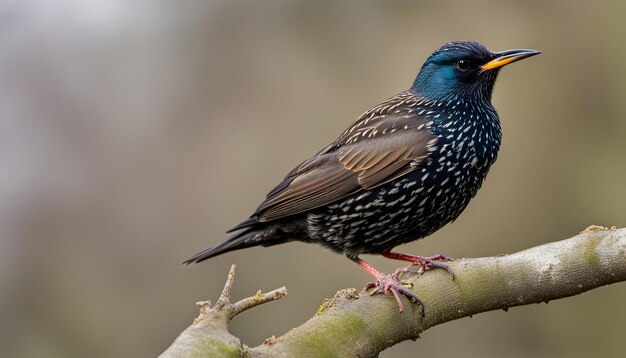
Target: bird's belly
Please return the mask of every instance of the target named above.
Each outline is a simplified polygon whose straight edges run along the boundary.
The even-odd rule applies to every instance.
[[[390,250],[394,247],[427,236],[458,217],[478,190],[483,178],[470,170],[450,173],[442,170],[438,172],[429,168],[411,173],[404,177],[368,191],[360,192],[314,212],[308,215],[308,229],[311,240],[324,244],[334,250],[345,253],[349,256],[355,256],[362,253],[379,253]]]

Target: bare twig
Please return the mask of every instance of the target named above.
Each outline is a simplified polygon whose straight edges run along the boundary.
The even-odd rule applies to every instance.
[[[239,301],[232,305],[233,313],[233,317],[239,314],[244,311],[264,303],[272,301],[277,300],[287,295],[287,289],[283,285],[283,287],[276,289],[266,293],[261,293],[261,290],[258,291],[256,295],[251,297],[245,298]]]
[[[160,357],[176,357],[201,356],[211,357],[232,356],[247,356],[248,348],[239,339],[228,332],[227,325],[236,315],[246,310],[264,303],[280,299],[287,294],[286,288],[282,287],[264,294],[259,290],[254,296],[243,299],[233,304],[230,303],[230,297],[236,271],[236,266],[232,265],[222,292],[214,307],[210,308],[210,301],[201,301],[196,303],[200,311],[199,316],[194,320],[193,324],[180,334],[171,346],[163,353]]]
[[[216,304],[215,309],[220,310],[225,306],[230,303],[230,297],[231,291],[234,281],[236,270],[236,265],[232,264],[228,276],[221,294]]]
[[[229,310],[229,319],[233,318],[242,312],[261,304],[280,299],[286,295],[287,295],[287,291],[286,287],[282,287],[263,294],[261,290],[257,291],[256,295],[245,298],[233,304],[230,303],[230,296],[236,271],[236,265],[232,264],[224,287],[215,307],[216,310],[222,310],[228,306]]]

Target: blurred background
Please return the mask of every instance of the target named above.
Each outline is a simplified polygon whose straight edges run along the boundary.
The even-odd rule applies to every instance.
[[[400,247],[403,252],[424,255],[443,253],[456,258],[504,254],[575,235],[590,224],[626,227],[626,91],[625,2],[545,1],[515,2],[382,1],[148,1],[98,0],[84,1],[4,0],[0,7],[0,355],[7,357],[150,357],[161,353],[197,314],[196,301],[218,297],[231,262],[238,265],[234,299],[286,285],[290,294],[284,299],[244,313],[231,323],[232,332],[252,346],[273,335],[279,336],[313,315],[324,298],[345,287],[360,288],[371,278],[353,263],[318,246],[299,243],[234,252],[187,268],[179,263],[192,254],[225,238],[225,231],[251,214],[265,194],[294,166],[332,140],[364,111],[410,85],[426,57],[445,42],[463,39],[481,41],[493,50],[533,47],[544,54],[503,70],[492,99],[500,114],[504,133],[502,151],[481,192],[459,219],[429,238]],[[382,357],[421,355],[484,357],[622,356],[626,350],[626,284],[617,284],[563,300],[477,315],[427,330],[417,342],[404,342],[383,352]],[[386,272],[395,269],[399,263],[374,257],[364,257]]]

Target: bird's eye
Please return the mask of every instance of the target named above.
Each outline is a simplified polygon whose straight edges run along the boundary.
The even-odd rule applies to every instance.
[[[457,69],[458,69],[461,71],[467,71],[471,66],[471,65],[470,61],[463,59],[462,59],[456,62],[456,64]]]

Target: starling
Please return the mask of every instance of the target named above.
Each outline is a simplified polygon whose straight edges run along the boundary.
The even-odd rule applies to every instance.
[[[446,256],[421,257],[391,252],[394,247],[428,236],[457,218],[476,194],[497,156],[501,140],[501,128],[498,115],[491,102],[492,90],[501,66],[541,53],[535,50],[521,49],[493,52],[478,42],[457,41],[445,44],[429,56],[411,87],[367,111],[336,139],[310,158],[298,165],[270,193],[251,216],[228,232],[239,231],[226,240],[191,257],[184,264],[199,262],[226,252],[260,245],[265,247],[293,241],[317,243],[345,255],[372,275],[375,280],[366,286],[375,292],[393,293],[402,312],[401,294],[421,305],[425,314],[424,304],[413,291],[406,288],[399,281],[399,274],[415,264],[423,272],[432,268],[442,268],[452,273],[443,262],[449,260]],[[378,254],[391,259],[407,261],[412,264],[389,274],[383,273],[359,258],[360,254]]]

